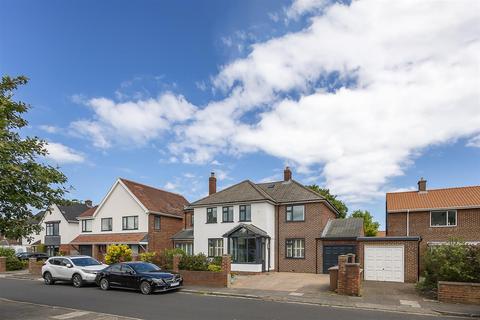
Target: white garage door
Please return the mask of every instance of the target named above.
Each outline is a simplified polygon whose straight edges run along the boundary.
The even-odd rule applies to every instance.
[[[365,257],[364,262],[365,271],[364,280],[382,281],[404,282],[404,246],[364,246]]]

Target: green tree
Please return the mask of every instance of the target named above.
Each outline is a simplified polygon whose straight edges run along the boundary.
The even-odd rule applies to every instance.
[[[13,100],[13,93],[21,85],[25,85],[28,81],[27,77],[21,76],[14,78],[3,76],[0,85],[0,233],[10,238],[28,237],[34,232],[39,231],[40,226],[32,222],[33,210],[46,210],[54,203],[65,203],[64,196],[68,191],[64,185],[67,181],[66,176],[55,167],[42,163],[43,157],[48,154],[46,147],[46,142],[36,137],[22,137],[19,131],[29,123],[22,117],[30,108],[26,103]]]
[[[323,196],[338,210],[339,214],[338,218],[345,218],[347,214],[348,210],[348,208],[344,202],[338,199],[336,195],[331,195],[330,190],[326,188],[322,188],[315,184],[308,186],[307,187]]]
[[[351,217],[358,218],[363,218],[363,220],[365,236],[376,236],[380,223],[373,220],[373,217],[369,211],[365,210],[355,210],[351,215]]]

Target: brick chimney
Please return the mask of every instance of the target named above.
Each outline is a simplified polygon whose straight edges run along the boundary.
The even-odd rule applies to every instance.
[[[92,201],[93,200],[85,200],[85,205],[90,208],[93,206]]]
[[[426,186],[427,181],[422,177],[418,182],[418,192],[425,192],[427,191]]]
[[[211,172],[211,176],[209,178],[209,195],[216,193],[216,180],[215,173],[213,172]]]
[[[290,166],[287,166],[284,171],[284,181],[288,181],[292,179],[292,173],[289,167]]]

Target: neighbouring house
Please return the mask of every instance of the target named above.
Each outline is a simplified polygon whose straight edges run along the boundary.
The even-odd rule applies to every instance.
[[[188,255],[193,255],[193,246],[194,238],[193,229],[194,225],[193,216],[193,209],[189,208],[184,210],[184,225],[182,230],[172,236],[173,243],[175,248],[181,249]]]
[[[287,167],[284,171],[284,180],[266,183],[256,183],[246,180],[217,192],[216,187],[216,178],[213,172],[209,179],[209,195],[190,204],[189,209],[193,209],[193,253],[204,253],[210,257],[220,256],[229,253],[232,258],[232,271],[242,272],[285,271],[317,273],[321,272],[322,258],[319,254],[318,239],[328,221],[337,217],[338,212],[324,197],[292,179],[292,171]]]
[[[40,219],[38,223],[42,226],[39,233],[32,235],[32,238],[29,243],[25,238],[22,241],[24,245],[31,245],[33,251],[35,251],[37,246],[41,244],[45,246],[46,253],[50,255],[56,255],[62,252],[70,252],[70,247],[69,243],[79,234],[78,228],[79,222],[77,219],[80,214],[93,206],[91,200],[87,200],[83,203],[73,203],[69,205],[52,205],[50,209],[38,213],[37,215]],[[36,223],[37,222],[34,218],[31,222]]]
[[[119,178],[113,185],[99,205],[83,212],[78,218],[79,222],[77,236],[69,242],[78,253],[92,256],[102,260],[108,246],[112,244],[124,244],[129,245],[135,255],[142,252],[149,251],[159,253],[165,249],[173,247],[172,237],[184,228],[184,222],[185,216],[184,209],[188,202],[182,195],[166,191],[125,179]]]
[[[427,189],[427,181],[422,178],[418,183],[418,190],[414,191],[387,193],[386,198],[386,236],[416,236],[421,238],[419,251],[421,258],[429,247],[447,242],[451,238],[456,238],[472,244],[480,244],[480,186],[457,187],[440,189]],[[424,268],[420,257],[420,270]]]

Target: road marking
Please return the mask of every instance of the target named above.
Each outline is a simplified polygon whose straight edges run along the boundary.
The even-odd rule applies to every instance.
[[[76,311],[56,316],[52,316],[51,318],[61,320],[74,318],[83,316],[91,313],[87,311]]]
[[[412,306],[410,307],[416,308],[420,308],[420,306],[418,302],[417,301],[407,300],[400,300],[400,304],[403,305]]]
[[[304,294],[305,293],[296,292],[293,292],[289,293],[289,295],[294,296],[303,296]]]

